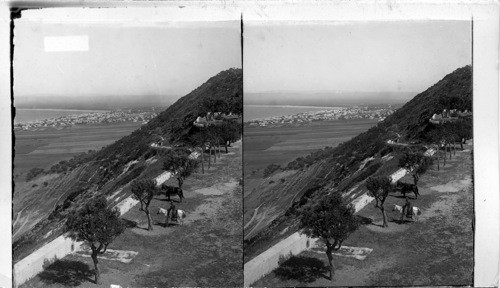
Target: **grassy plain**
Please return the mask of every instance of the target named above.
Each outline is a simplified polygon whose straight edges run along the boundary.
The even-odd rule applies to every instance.
[[[100,124],[98,125],[84,125],[69,127],[61,129],[49,128],[32,131],[15,131],[15,142],[14,175],[24,176],[26,172],[35,167],[44,168],[48,168],[53,164],[65,159],[68,159],[80,153],[90,150],[98,150],[102,147],[106,146],[137,129],[143,124],[139,122],[128,122],[126,123]]]
[[[369,119],[357,119],[353,120],[319,121],[302,126],[294,127],[289,126],[268,128],[269,127],[256,127],[244,126],[244,172],[245,177],[251,177],[253,170],[255,176],[261,175],[262,171],[270,164],[279,164],[283,166],[298,157],[306,155],[315,150],[321,149],[327,146],[335,146],[367,130],[378,122],[377,120]]]
[[[328,263],[323,248],[306,251],[286,261],[276,270],[255,283],[256,287],[264,286],[275,287],[309,286],[313,287],[326,286],[445,286],[453,285],[468,286],[473,284],[473,236],[473,192],[471,146],[467,145],[466,150],[460,151],[447,162],[446,166],[437,172],[436,166],[422,176],[419,182],[419,191],[421,195],[417,200],[412,200],[412,204],[423,211],[417,222],[399,223],[400,214],[390,211],[393,204],[404,205],[404,198],[398,194],[391,194],[384,205],[388,211],[389,228],[381,228],[382,216],[380,210],[371,203],[357,213],[361,217],[372,220],[372,224],[364,224],[342,244],[347,246],[372,248],[373,252],[363,261],[334,255],[335,274],[333,282],[328,279]],[[411,177],[405,176],[404,182],[411,182]]]

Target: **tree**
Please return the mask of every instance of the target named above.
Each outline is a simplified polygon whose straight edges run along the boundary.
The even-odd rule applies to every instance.
[[[408,149],[403,152],[399,159],[399,167],[406,169],[412,176],[414,180],[414,184],[417,186],[420,175],[426,172],[428,168],[432,165],[432,160],[430,157],[426,156],[420,151],[415,151]]]
[[[236,122],[232,121],[224,121],[222,125],[221,126],[221,137],[224,144],[226,153],[228,153],[228,147],[231,143],[236,141],[240,138],[241,132],[241,125]]]
[[[216,163],[216,154],[215,147],[219,141],[219,129],[218,129],[214,126],[210,126],[206,128],[207,135],[209,146],[210,155],[211,155],[211,151],[213,147],[214,153],[214,163]],[[210,164],[210,158],[209,160],[209,166]]]
[[[175,174],[178,181],[178,187],[182,189],[182,186],[184,182],[185,178],[189,177],[197,168],[199,163],[196,159],[191,159],[188,154],[171,152],[165,155],[163,159],[163,170],[171,171]]]
[[[319,238],[326,244],[326,253],[330,267],[330,280],[333,280],[334,269],[332,252],[340,249],[344,241],[356,230],[359,225],[358,221],[354,216],[354,209],[350,206],[346,206],[343,202],[342,198],[337,192],[322,199],[317,203],[313,205],[308,205],[303,208],[300,213],[300,226],[302,233],[310,237]]]
[[[207,137],[208,137],[204,130],[201,130],[191,135],[191,137],[190,142],[193,147],[199,147],[200,150],[201,162],[202,173],[204,174],[204,154],[206,146],[207,140],[208,142]]]
[[[107,208],[107,203],[105,198],[101,196],[85,204],[85,206],[69,215],[65,224],[65,228],[70,238],[76,241],[84,241],[91,249],[91,257],[93,261],[95,270],[95,283],[99,284],[100,273],[98,267],[98,262],[97,255],[105,253],[108,246],[119,235],[123,232],[125,228],[123,222],[119,218],[119,211]]]
[[[141,206],[140,210],[144,211],[147,217],[148,221],[148,230],[151,231],[153,230],[152,221],[149,210],[149,206],[157,190],[156,183],[155,179],[142,179],[138,180],[134,180],[131,185],[131,190],[133,198],[140,201]]]
[[[444,138],[442,130],[443,130],[441,126],[438,126],[434,128],[434,129],[427,133],[426,138],[427,136],[428,140],[436,146],[436,152],[437,164],[438,172],[440,169],[440,161],[439,163],[440,155],[440,147]],[[446,163],[446,154],[443,161],[444,166]]]
[[[391,181],[389,177],[383,176],[376,177],[372,177],[368,178],[366,182],[366,186],[369,192],[369,195],[376,199],[376,206],[381,210],[383,218],[383,227],[388,227],[387,221],[387,217],[384,206],[385,201],[389,193],[392,189]]]

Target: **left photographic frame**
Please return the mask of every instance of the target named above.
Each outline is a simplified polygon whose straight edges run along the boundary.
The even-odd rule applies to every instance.
[[[13,127],[12,250],[14,287],[109,286],[115,287],[160,286],[243,286],[242,238],[242,161],[241,140],[243,83],[240,14],[225,10],[182,7],[93,9],[83,8],[62,8],[26,9],[14,15],[12,33],[13,108],[12,123]]]

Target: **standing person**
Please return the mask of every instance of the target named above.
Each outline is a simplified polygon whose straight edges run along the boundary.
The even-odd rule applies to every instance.
[[[170,216],[172,221],[177,221],[177,217],[178,217],[177,213],[177,209],[173,201],[170,201],[170,206],[167,211],[167,218],[168,220]]]
[[[411,218],[413,221],[413,208],[411,202],[409,201],[409,197],[406,197],[406,202],[402,209],[401,214],[401,216],[400,221],[403,222],[404,216],[406,211],[406,216]]]

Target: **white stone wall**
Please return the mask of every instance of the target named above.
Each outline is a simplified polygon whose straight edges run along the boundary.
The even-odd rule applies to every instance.
[[[14,265],[14,287],[17,287],[44,270],[44,263],[51,263],[58,259],[60,259],[71,253],[75,252],[81,248],[81,242],[76,242],[63,235],[45,245],[20,261]]]
[[[248,262],[244,266],[244,287],[248,287],[258,280],[272,271],[279,266],[279,262],[280,256],[288,258],[290,254],[295,255],[315,245],[316,239],[312,239],[304,235],[302,235],[297,232],[287,238],[272,247]]]

